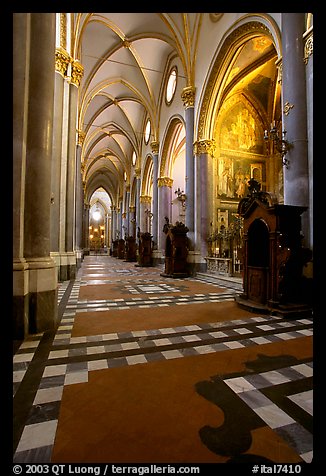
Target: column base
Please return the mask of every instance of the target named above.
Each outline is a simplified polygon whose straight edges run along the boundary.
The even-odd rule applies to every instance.
[[[50,256],[43,258],[33,258],[27,260],[29,268],[29,285],[28,308],[28,333],[33,334],[54,329],[57,323],[57,271],[56,264]]]
[[[76,275],[76,267],[77,269],[76,260],[76,256],[74,252],[61,252],[60,255],[59,281],[64,281],[68,280],[75,279]]]
[[[195,276],[197,272],[198,273],[202,272],[202,273],[207,271],[207,264],[205,259],[204,259],[199,251],[191,251],[191,249],[188,253],[187,260],[187,265],[189,272],[190,276]]]
[[[13,266],[13,306],[12,310],[13,322],[13,340],[23,340],[28,334],[28,288],[28,266],[25,259],[14,259]]]

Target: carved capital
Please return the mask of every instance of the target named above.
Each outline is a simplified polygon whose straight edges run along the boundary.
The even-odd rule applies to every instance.
[[[211,155],[213,158],[216,146],[215,141],[214,139],[210,140],[211,139],[201,139],[203,140],[196,141],[194,144],[194,152],[196,155],[207,154]]]
[[[151,196],[141,195],[140,198],[140,203],[146,204],[150,204],[151,202]]]
[[[134,213],[136,211],[136,207],[134,206],[130,206],[129,208],[129,212],[132,213]]]
[[[70,61],[70,57],[66,50],[62,48],[57,48],[55,52],[55,71],[59,72],[65,79],[67,72],[68,66]]]
[[[158,154],[159,150],[159,142],[157,141],[153,141],[152,143],[151,141],[151,145],[152,153],[154,154]]]
[[[141,176],[141,168],[136,168],[135,170],[135,174],[136,178],[140,178]]]
[[[184,107],[186,108],[190,107],[194,107],[195,97],[195,87],[191,86],[189,86],[184,88],[181,94],[181,98],[183,102]]]
[[[123,212],[122,214],[122,218],[125,219],[126,217],[126,212]]]
[[[84,71],[84,69],[80,62],[77,60],[72,60],[71,65],[71,84],[76,85],[74,86],[79,87]]]
[[[77,145],[81,146],[82,148],[85,139],[86,133],[81,130],[78,130],[78,134]]]
[[[162,187],[165,186],[171,188],[172,188],[173,183],[173,179],[166,176],[164,176],[157,179],[157,181],[158,187]]]

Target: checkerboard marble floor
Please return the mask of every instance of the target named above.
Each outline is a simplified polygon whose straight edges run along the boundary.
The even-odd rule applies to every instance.
[[[229,315],[217,320],[200,319],[201,309],[208,305],[215,309],[227,303],[232,307],[237,290],[212,283],[210,278],[205,284],[205,277],[168,280],[160,276],[161,268],[138,268],[114,257],[85,257],[75,281],[60,283],[58,290],[58,304],[63,311],[56,332],[48,332],[28,337],[20,346],[13,359],[14,437],[14,462],[42,463],[51,462],[61,413],[61,403],[67,387],[79,384],[90,384],[90,376],[93,372],[163,362],[167,360],[197,358],[210,354],[217,357],[226,355],[231,361],[236,352],[256,352],[256,368],[248,365],[241,370],[212,377],[212,382],[218,386],[218,393],[232,391],[232,398],[258,419],[257,425],[268,427],[297,455],[297,462],[311,462],[313,455],[312,426],[313,410],[313,366],[312,355],[293,356],[285,351],[281,358],[267,358],[263,350],[303,342],[310,347],[313,335],[313,323],[311,318],[285,320],[279,317],[245,313],[243,317]],[[197,317],[192,322],[171,324],[158,326],[133,326],[138,312],[145,316],[141,322],[146,322],[146,314],[153,316],[164,309],[170,319],[182,308],[186,316],[192,309]],[[128,330],[118,328],[97,332],[102,327],[96,322],[99,316],[103,319],[130,319]],[[212,444],[209,429],[198,431],[208,449],[219,456],[221,451],[218,444]],[[84,320],[94,324],[95,331],[78,333],[77,323]],[[105,299],[96,299],[96,292],[100,288],[114,291]],[[216,397],[215,404],[228,413],[227,404]],[[80,297],[83,289],[93,294],[90,299]],[[198,393],[206,398],[201,381],[198,385]],[[214,430],[217,434],[225,424]]]

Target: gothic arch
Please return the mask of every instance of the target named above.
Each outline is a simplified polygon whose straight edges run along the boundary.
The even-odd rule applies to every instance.
[[[275,21],[266,14],[252,16],[247,14],[239,23],[235,24],[234,29],[229,32],[217,53],[216,57],[207,80],[199,107],[198,112],[197,134],[198,140],[205,139],[210,139],[212,135],[212,128],[215,121],[213,116],[216,116],[217,112],[225,86],[224,81],[233,58],[239,47],[249,40],[259,36],[266,37],[271,41],[276,51],[279,59],[281,56],[281,44],[279,28]]]

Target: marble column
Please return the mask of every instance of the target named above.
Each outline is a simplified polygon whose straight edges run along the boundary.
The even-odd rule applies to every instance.
[[[50,218],[51,196],[51,163],[53,132],[53,121],[55,62],[55,14],[31,13],[30,18],[30,53],[29,76],[27,131],[24,224],[24,253],[29,269],[29,333],[38,333],[55,327],[57,316],[57,278],[55,262],[50,255]]]
[[[150,196],[149,196],[144,195],[140,196],[140,230],[142,233],[145,232],[149,232],[148,221],[148,216],[146,212],[147,210],[151,211],[151,200],[152,200]]]
[[[194,211],[195,195],[194,182],[195,178],[194,159],[193,145],[194,141],[194,113],[195,87],[189,86],[184,88],[181,95],[185,109],[186,146],[186,171],[185,183],[186,205],[186,215],[185,223],[189,230],[187,234],[189,241],[189,245],[190,249],[193,249],[194,243]]]
[[[213,162],[212,158],[215,145],[213,140],[202,139],[194,143],[197,166],[197,175],[196,179],[199,195],[199,205],[196,209],[196,219],[197,223],[196,227],[198,231],[198,246],[202,257],[206,257],[208,249],[207,243],[207,239],[211,232],[211,224],[213,220]]]
[[[159,144],[156,140],[151,143],[153,163],[153,206],[152,211],[153,215],[152,222],[153,249],[157,249],[158,241],[158,188],[157,184],[158,174],[158,162]]]
[[[313,26],[304,34],[304,62],[306,66],[306,84],[307,106],[307,123],[308,145],[308,162],[309,184],[309,219],[310,229],[308,246],[313,250]]]
[[[138,242],[137,236],[137,233],[138,227],[141,228],[140,223],[140,205],[141,185],[141,170],[142,169],[139,168],[135,169],[136,181],[136,195],[135,199],[136,213],[136,217],[135,215],[136,221],[136,238]]]
[[[131,234],[130,229],[130,225],[129,227],[130,221],[130,215],[129,211],[130,203],[130,185],[127,185],[126,188],[125,204],[125,208],[126,220],[125,219],[126,235],[128,236]]]
[[[105,235],[104,244],[106,247],[107,249],[109,246],[109,214],[107,213],[105,213],[105,231]]]
[[[117,236],[116,237],[117,227],[117,216],[116,207],[115,205],[111,205],[111,239],[112,241],[116,240]]]
[[[129,209],[129,235],[135,238],[136,238],[136,207],[134,206],[130,206]]]
[[[282,13],[282,51],[283,55],[282,64],[282,116],[283,130],[287,131],[286,139],[292,146],[286,156],[288,163],[284,168],[284,201],[286,205],[309,206],[309,183],[308,160],[307,125],[306,80],[306,73],[303,58],[304,51],[303,38],[305,27],[305,13]],[[309,213],[305,211],[302,215],[302,229],[306,245],[309,238]]]
[[[76,220],[75,211],[76,189],[76,163],[77,157],[76,153],[77,139],[77,118],[78,96],[78,89],[83,72],[83,68],[77,60],[73,60],[71,64],[71,75],[69,95],[69,114],[68,137],[68,155],[67,170],[66,193],[66,227],[65,244],[67,256],[67,261],[68,279],[74,279],[76,275],[75,233]]]
[[[51,162],[51,211],[50,234],[51,244],[50,242],[51,256],[56,263],[58,279],[60,280],[60,195],[61,173],[62,138],[63,128],[64,106],[64,85],[69,63],[69,56],[65,49],[60,47],[55,50],[55,79],[54,94],[53,131],[52,157]]]
[[[75,215],[76,219],[75,226],[75,239],[76,261],[76,265],[78,269],[81,265],[82,257],[83,257],[82,248],[82,231],[83,199],[83,182],[81,162],[82,146],[85,137],[85,133],[79,130],[78,135],[78,139],[76,151],[76,186],[75,209]]]
[[[83,226],[84,232],[83,253],[85,255],[89,255],[89,218],[90,204],[88,203],[84,200],[84,206],[83,211],[84,217],[83,222],[84,220],[84,228]]]
[[[30,40],[30,13],[13,13],[13,91],[15,91],[13,98],[13,207],[13,307],[12,311],[13,319],[13,339],[23,339],[28,333],[28,266],[24,256],[24,203],[26,163],[27,112],[29,79],[28,74],[29,63],[28,62],[28,55]]]
[[[165,255],[165,250],[166,236],[163,231],[163,227],[165,223],[165,217],[167,217],[171,223],[172,215],[172,191],[173,179],[166,177],[161,177],[158,179],[159,201],[159,215],[158,220],[159,224],[158,239],[158,249]]]

